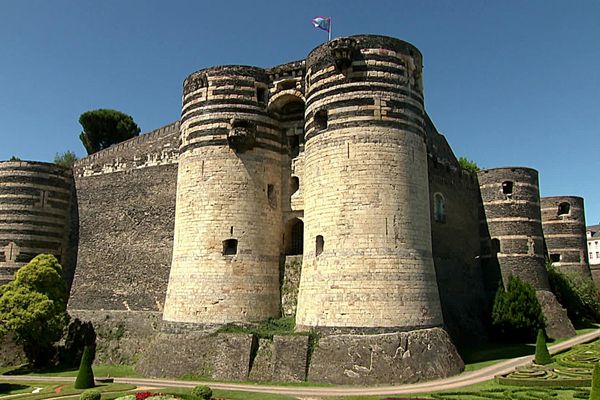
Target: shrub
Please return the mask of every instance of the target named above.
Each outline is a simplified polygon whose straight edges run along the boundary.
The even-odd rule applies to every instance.
[[[553,361],[552,357],[551,357],[547,347],[545,334],[543,330],[539,329],[537,335],[535,357],[535,363],[539,365],[546,365],[552,363]]]
[[[547,266],[548,274],[551,288],[558,300],[567,310],[568,316],[575,324],[580,325],[584,324],[589,321],[600,322],[600,295],[592,280],[575,273],[567,273],[559,271],[548,261]]]
[[[80,389],[84,389],[91,388],[95,386],[94,381],[94,376],[92,368],[93,358],[92,352],[89,346],[85,346],[83,352],[77,377],[73,388]]]
[[[207,400],[211,399],[212,395],[212,391],[209,386],[199,385],[192,389],[192,394],[196,397],[200,399]]]
[[[600,400],[600,364],[596,363],[594,366],[592,375],[592,379],[591,390],[589,399],[592,400]]]
[[[101,398],[101,393],[97,390],[87,390],[83,392],[82,392],[80,396],[80,400],[100,400]]]
[[[514,276],[510,276],[506,290],[501,285],[496,294],[492,312],[492,321],[493,333],[497,339],[505,341],[532,341],[536,336],[537,331],[545,327],[544,316],[543,318],[541,307],[536,297],[533,287]]]
[[[461,156],[462,157],[459,157],[458,161],[461,167],[462,168],[469,171],[474,172],[478,172],[480,169],[477,164],[473,161]]]

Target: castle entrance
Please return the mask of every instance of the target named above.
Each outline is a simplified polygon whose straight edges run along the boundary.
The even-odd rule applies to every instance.
[[[285,246],[285,255],[303,255],[303,240],[304,226],[303,221],[295,217],[286,224],[286,230],[284,238]]]

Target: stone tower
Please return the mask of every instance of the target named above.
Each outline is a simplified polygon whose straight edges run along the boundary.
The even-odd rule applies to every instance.
[[[482,257],[484,264],[494,260],[499,267],[504,285],[508,283],[509,276],[515,276],[532,285],[542,306],[547,325],[547,334],[553,338],[571,336],[575,334],[572,324],[551,291],[545,266],[542,225],[541,221],[538,173],[535,169],[520,167],[507,167],[483,170],[478,173],[484,215],[481,221],[484,234],[482,238]]]
[[[14,274],[19,268],[40,253],[54,254],[64,267],[66,262],[69,209],[71,195],[72,179],[71,171],[55,164],[25,161],[0,162],[0,284],[12,279]]]
[[[197,71],[185,79],[180,132],[181,142],[179,159],[173,258],[163,316],[165,322],[207,325],[257,321],[279,316],[279,261],[282,250],[281,204],[282,140],[275,123],[267,114],[268,77],[263,69],[243,66],[222,66]]]
[[[440,326],[443,322],[432,256],[428,188],[427,155],[424,137],[424,113],[422,83],[422,56],[415,47],[401,40],[379,36],[362,35],[336,39],[312,50],[306,61],[306,86],[304,192],[304,254],[296,320],[298,329],[316,328],[338,332],[379,332],[415,329]]]
[[[545,241],[549,257],[553,264],[562,271],[578,273],[587,278],[591,277],[587,251],[586,228],[583,198],[574,196],[557,196],[555,197],[545,197],[541,199],[542,221]]]

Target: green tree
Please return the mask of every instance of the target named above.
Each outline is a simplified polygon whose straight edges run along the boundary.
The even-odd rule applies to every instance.
[[[515,341],[530,341],[534,339],[538,330],[544,328],[545,324],[540,305],[536,297],[533,287],[514,276],[510,276],[506,290],[502,286],[499,288],[495,298],[492,313],[492,326],[496,337],[502,340]]]
[[[79,370],[74,384],[74,388],[79,389],[84,389],[93,388],[95,385],[94,380],[94,376],[92,368],[93,361],[93,357],[92,350],[87,345],[84,349],[80,364]]]
[[[10,332],[14,333],[17,343],[21,344],[29,361],[35,366],[43,366],[54,353],[54,343],[59,340],[69,319],[66,309],[68,295],[67,286],[61,275],[62,268],[54,256],[43,254],[35,257],[32,261],[17,272],[14,280],[0,287],[0,336]]]
[[[546,339],[544,331],[539,328],[536,341],[535,363],[539,365],[546,365],[552,363],[553,361],[552,357],[551,357],[546,343]]]
[[[63,153],[56,153],[55,157],[54,158],[54,163],[60,166],[66,167],[67,168],[71,168],[73,165],[76,160],[77,162],[77,157],[74,152],[68,150]]]
[[[83,128],[80,138],[89,155],[118,143],[139,135],[140,129],[131,116],[115,110],[107,109],[99,109],[85,112],[80,116],[79,121]]]
[[[462,157],[459,157],[458,161],[461,167],[462,168],[469,171],[474,172],[478,172],[480,169],[477,164],[473,161],[461,156]]]
[[[10,161],[21,161],[21,159],[20,158],[13,155],[9,160]]]

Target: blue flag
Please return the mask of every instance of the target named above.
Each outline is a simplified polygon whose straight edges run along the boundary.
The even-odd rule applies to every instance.
[[[331,18],[329,17],[323,17],[319,16],[314,18],[313,18],[312,22],[315,28],[318,28],[328,32],[330,32],[331,26]]]

